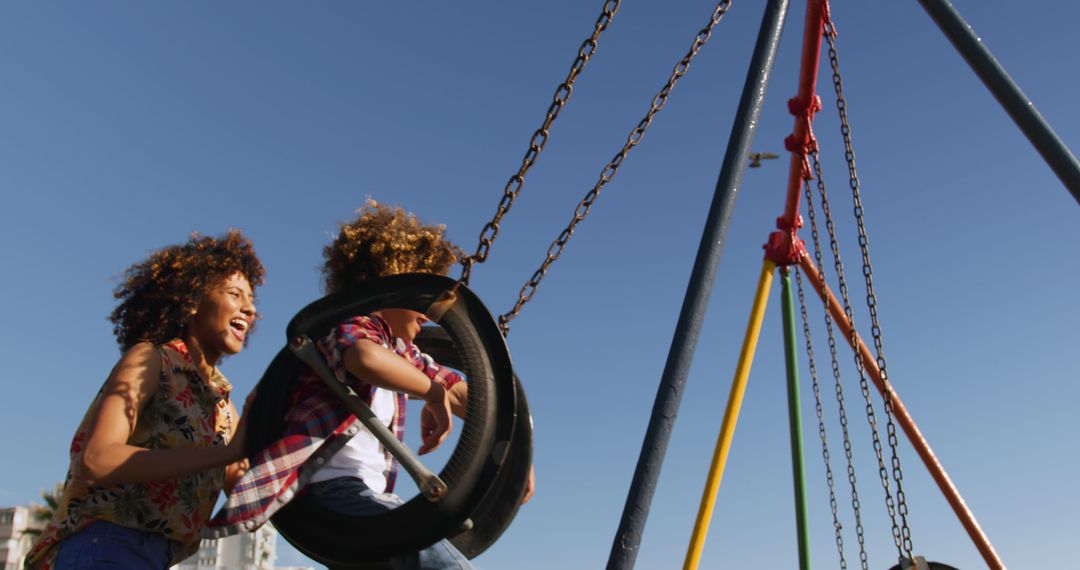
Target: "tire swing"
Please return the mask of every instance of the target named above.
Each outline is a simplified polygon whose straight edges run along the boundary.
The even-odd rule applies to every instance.
[[[516,392],[516,422],[509,450],[490,489],[470,516],[471,526],[465,530],[450,538],[450,542],[469,559],[474,558],[490,547],[509,526],[521,505],[527,489],[533,454],[533,428],[532,419],[525,392],[515,372],[513,376]],[[430,355],[439,363],[459,370],[462,365],[458,351],[446,331],[434,328],[424,328],[414,341],[424,353]]]
[[[387,569],[387,557],[421,549],[447,536],[466,557],[474,558],[495,542],[512,521],[525,494],[532,465],[532,423],[521,382],[513,372],[504,337],[509,333],[509,323],[533,296],[552,263],[558,259],[578,224],[585,219],[603,187],[612,179],[631,150],[639,144],[656,114],[664,108],[669,94],[726,11],[722,2],[714,11],[708,25],[696,35],[689,52],[683,57],[615,157],[605,165],[597,182],[576,207],[573,218],[549,248],[540,267],[522,288],[513,307],[495,323],[478,298],[467,288],[474,265],[484,263],[499,232],[500,224],[524,186],[525,176],[548,142],[549,129],[572,94],[573,84],[595,52],[600,34],[607,28],[621,2],[606,0],[590,37],[583,42],[565,80],[557,88],[542,125],[533,134],[519,169],[509,178],[493,219],[484,226],[476,252],[463,258],[460,280],[416,274],[385,277],[314,302],[295,316],[288,328],[289,343],[300,337],[319,338],[344,318],[388,307],[406,308],[424,312],[445,331],[446,337],[426,331],[415,340],[421,349],[448,365],[464,372],[469,382],[469,400],[466,421],[458,444],[440,476],[448,489],[435,503],[418,496],[390,512],[374,516],[347,517],[308,502],[301,493],[270,519],[285,539],[302,553],[336,570]],[[271,424],[248,427],[248,453],[260,450],[280,437],[290,387],[301,364],[290,348],[281,351],[260,382],[252,410],[254,418],[274,418]]]
[[[338,323],[351,316],[368,314],[382,308],[403,308],[423,312],[444,331],[455,356],[453,364],[466,375],[469,385],[468,407],[459,442],[439,476],[447,488],[435,502],[419,495],[394,510],[374,516],[346,516],[312,503],[301,492],[270,519],[289,543],[311,558],[332,567],[379,568],[388,557],[418,550],[472,526],[465,543],[479,546],[477,553],[486,547],[484,536],[501,534],[509,519],[496,531],[477,532],[477,527],[467,522],[482,504],[491,512],[506,510],[493,507],[501,499],[491,493],[502,473],[504,489],[517,487],[506,483],[508,470],[504,469],[519,421],[517,409],[518,391],[503,336],[493,318],[474,293],[453,279],[429,274],[403,274],[376,279],[348,291],[324,297],[301,310],[287,326],[287,339],[323,337]],[[282,437],[290,390],[304,364],[288,347],[278,353],[258,385],[251,412],[252,421],[246,444],[250,456]],[[524,447],[520,454],[531,460],[531,432]],[[492,528],[487,522],[478,529]]]

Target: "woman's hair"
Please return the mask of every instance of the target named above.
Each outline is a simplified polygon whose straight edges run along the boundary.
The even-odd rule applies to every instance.
[[[121,301],[109,316],[122,351],[142,341],[160,344],[180,336],[186,321],[202,300],[207,291],[238,272],[243,274],[253,288],[262,284],[265,271],[254,250],[252,243],[237,230],[229,230],[225,235],[217,237],[202,236],[194,232],[185,244],[168,246],[152,253],[147,259],[131,266],[125,271],[123,281],[114,291],[114,296]]]
[[[326,293],[337,292],[371,279],[395,274],[416,272],[446,275],[452,264],[463,254],[459,248],[444,238],[445,225],[425,225],[414,215],[401,208],[382,205],[369,198],[352,222],[342,224],[337,238],[323,249],[325,261],[323,270]]]

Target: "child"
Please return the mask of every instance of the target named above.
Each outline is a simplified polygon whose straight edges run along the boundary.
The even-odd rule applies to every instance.
[[[35,543],[25,561],[28,569],[121,567],[127,569],[163,570],[196,552],[202,529],[222,488],[228,488],[243,473],[243,425],[230,399],[231,385],[215,367],[224,356],[242,351],[256,319],[253,288],[261,284],[265,272],[249,240],[234,230],[219,238],[192,236],[186,244],[166,247],[128,269],[114,296],[121,301],[110,317],[123,355],[90,406],[75,435],[70,448],[71,462],[63,493],[52,519]]]
[[[305,492],[324,507],[349,515],[377,514],[394,508],[404,502],[392,493],[397,465],[373,435],[362,429],[350,438],[345,432],[359,422],[317,376],[306,367],[290,400],[293,404],[287,413],[285,438],[254,457],[252,468],[236,488],[223,509],[211,523],[213,537],[253,529],[267,520],[285,499],[291,498],[302,480],[306,482]],[[467,400],[467,386],[457,374],[433,362],[411,342],[427,318],[420,312],[397,308],[388,308],[346,319],[315,344],[338,379],[348,382],[375,413],[400,439],[404,436],[406,396],[425,400],[420,420],[423,454],[438,448],[451,430],[450,413],[464,417]],[[338,292],[371,279],[402,273],[421,272],[445,275],[462,252],[443,238],[444,227],[424,225],[413,214],[369,200],[354,221],[343,225],[335,241],[324,248],[326,293]],[[390,560],[395,568],[421,569],[472,568],[469,561],[445,539],[425,549]]]

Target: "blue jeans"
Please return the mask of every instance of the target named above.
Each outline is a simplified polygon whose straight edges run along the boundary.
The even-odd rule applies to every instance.
[[[109,522],[99,521],[66,539],[60,544],[54,570],[95,570],[100,569],[165,570],[170,567],[172,546],[171,542],[161,534],[120,526]]]
[[[304,488],[311,498],[320,505],[345,515],[356,516],[374,515],[391,510],[404,503],[397,495],[383,493],[378,493],[369,488],[360,478],[342,477],[309,484]],[[473,570],[473,565],[449,541],[444,539],[418,552],[391,558],[390,562],[395,570]]]

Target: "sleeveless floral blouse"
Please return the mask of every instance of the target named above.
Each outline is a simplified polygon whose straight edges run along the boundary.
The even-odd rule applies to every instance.
[[[91,487],[69,467],[64,490],[52,520],[35,542],[26,559],[26,568],[36,570],[51,570],[61,542],[96,521],[106,521],[123,526],[162,534],[173,542],[173,564],[177,563],[197,551],[202,527],[208,518],[224,483],[225,466],[177,478],[150,483],[133,483],[104,487]],[[162,362],[159,389],[139,415],[134,433],[127,441],[130,445],[152,449],[199,447],[227,444],[233,427],[229,404],[230,384],[216,369],[209,383],[202,378],[182,341],[177,339],[158,347]],[[75,433],[70,449],[71,465],[76,465],[81,458],[93,414],[102,395],[103,388],[98,393]]]

